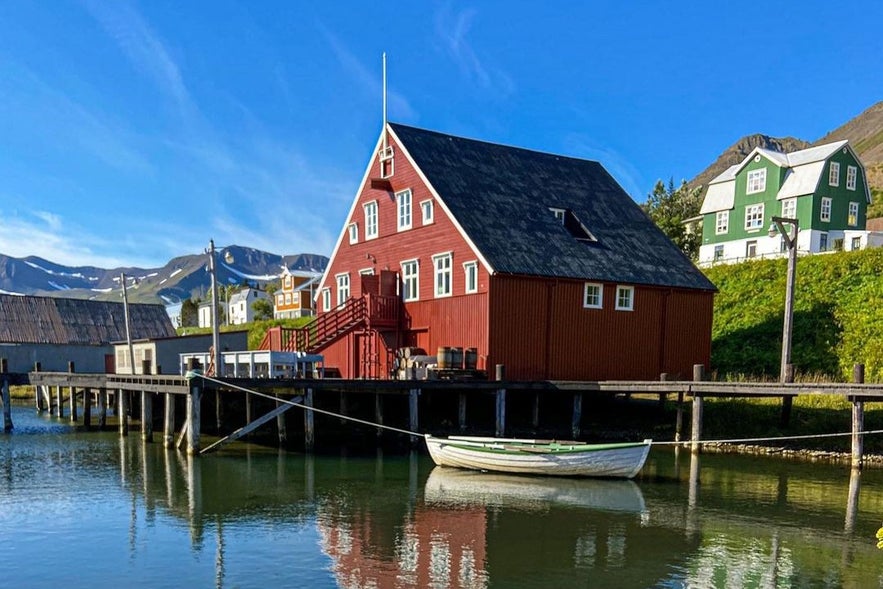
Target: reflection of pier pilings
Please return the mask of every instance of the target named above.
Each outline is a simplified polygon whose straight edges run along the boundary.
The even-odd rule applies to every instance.
[[[861,469],[852,467],[850,476],[844,530],[849,535],[853,535],[858,508],[858,502],[861,484]]]
[[[225,572],[224,564],[225,546],[223,530],[223,521],[221,517],[217,515],[216,520],[216,544],[215,567],[215,585],[216,589],[223,589]]]
[[[697,504],[699,491],[700,455],[695,453],[691,453],[690,470],[688,493],[688,501],[685,528],[689,539],[701,532],[701,527],[698,520],[698,509]]]
[[[203,542],[204,528],[202,517],[203,513],[202,498],[202,465],[200,460],[196,456],[188,454],[187,461],[187,478],[188,486],[187,491],[188,495],[188,516],[190,527],[191,541],[195,548],[201,548]]]

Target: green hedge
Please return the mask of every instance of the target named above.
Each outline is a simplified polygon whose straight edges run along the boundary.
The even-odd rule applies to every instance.
[[[822,255],[803,256],[798,259],[796,276],[792,362],[799,377],[847,381],[851,379],[854,363],[864,363],[867,382],[883,382],[883,249],[870,249],[854,252],[840,252]],[[779,372],[787,260],[777,259],[716,266],[704,271],[719,289],[715,302],[711,368],[722,378],[777,378]]]

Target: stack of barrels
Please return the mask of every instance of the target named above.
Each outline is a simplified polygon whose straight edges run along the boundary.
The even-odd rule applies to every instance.
[[[461,347],[454,347],[442,346],[437,348],[437,365],[440,370],[448,369],[461,370],[475,370],[477,366],[477,348],[472,347],[464,349]]]

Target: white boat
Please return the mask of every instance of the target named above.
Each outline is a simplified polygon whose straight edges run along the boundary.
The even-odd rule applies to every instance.
[[[426,434],[425,439],[430,454],[436,465],[517,474],[627,478],[632,478],[640,471],[649,452],[652,440],[630,443],[588,444],[580,442],[460,436],[441,438]]]
[[[570,478],[535,476],[527,477],[522,476],[442,467],[436,466],[429,475],[425,484],[424,497],[426,501],[433,504],[463,506],[477,505],[485,507],[516,507],[523,510],[547,509],[549,505],[556,505],[611,512],[643,514],[646,510],[644,499],[639,487],[632,480],[587,478]]]

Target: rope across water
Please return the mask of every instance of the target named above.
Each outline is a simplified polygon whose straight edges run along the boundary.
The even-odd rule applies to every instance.
[[[210,382],[285,404],[337,418],[415,437],[425,437],[425,434],[361,419],[306,405],[265,393],[243,387],[205,375],[198,371],[188,371],[185,378],[199,377]],[[816,434],[746,438],[699,440],[699,444],[745,444],[757,442],[783,441],[809,439],[816,439],[851,436],[854,432],[842,432],[838,433]],[[651,445],[658,446],[673,445],[686,446],[691,444],[693,440],[672,441],[653,441]],[[863,435],[882,434],[883,430],[866,430],[857,433]]]

